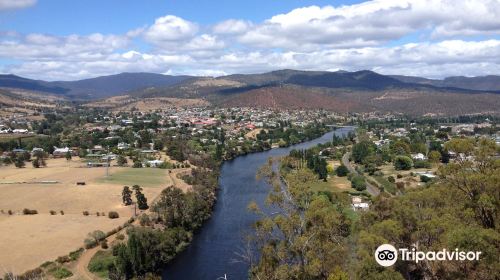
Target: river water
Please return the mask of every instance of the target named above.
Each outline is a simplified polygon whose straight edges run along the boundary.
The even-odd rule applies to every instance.
[[[263,206],[270,187],[265,182],[255,180],[256,171],[266,162],[269,157],[283,156],[288,154],[293,149],[305,149],[331,140],[335,133],[339,136],[347,134],[353,128],[340,128],[313,140],[285,148],[272,149],[268,151],[241,156],[222,165],[219,183],[218,198],[212,216],[195,236],[191,244],[166,267],[163,273],[163,280],[207,280],[224,279],[224,275],[230,280],[236,279],[241,280],[248,278],[249,265],[238,256],[245,246],[244,236],[251,232],[251,224],[256,221],[257,216],[247,210],[247,206],[252,200]]]

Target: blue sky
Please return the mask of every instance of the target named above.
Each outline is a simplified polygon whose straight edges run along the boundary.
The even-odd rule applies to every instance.
[[[279,0],[272,1],[258,0],[246,1],[224,0],[199,0],[195,1],[169,0],[145,0],[141,1],[121,0],[89,0],[79,1],[57,0],[41,0],[28,9],[8,11],[3,13],[0,21],[2,30],[8,29],[26,33],[36,32],[63,35],[77,33],[124,33],[138,26],[150,24],[154,19],[168,14],[172,14],[191,21],[195,21],[202,24],[214,24],[229,18],[239,18],[257,22],[262,21],[276,14],[285,13],[295,8],[313,5],[323,6],[328,5],[347,5],[364,1],[339,1]]]
[[[147,72],[217,76],[235,73],[255,73],[287,68],[310,70],[355,70],[368,69],[387,74],[415,75],[436,78],[454,75],[470,76],[492,74],[500,74],[500,1],[494,0],[463,1],[459,0],[404,0],[336,1],[290,0],[219,1],[99,0],[72,1],[64,0],[0,0],[0,73],[12,73],[26,77],[50,80],[71,80],[125,72]]]

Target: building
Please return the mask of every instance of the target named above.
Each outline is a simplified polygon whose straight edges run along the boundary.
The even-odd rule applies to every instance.
[[[67,147],[63,148],[59,148],[54,146],[54,150],[52,154],[54,158],[63,157],[65,157],[68,152],[71,154],[73,154],[73,150]]]

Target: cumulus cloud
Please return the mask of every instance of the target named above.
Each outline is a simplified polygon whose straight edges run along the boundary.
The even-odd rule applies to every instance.
[[[329,6],[322,7],[312,6],[293,10],[288,13],[274,16],[254,28],[249,30],[239,38],[241,42],[262,48],[268,46],[298,51],[305,50],[315,50],[327,47],[340,48],[371,46],[382,44],[422,30],[430,30],[433,38],[485,34],[500,34],[500,22],[498,18],[500,11],[500,2],[495,0],[474,1],[448,0],[376,0],[354,5],[337,7]]]
[[[144,38],[149,42],[160,45],[164,43],[169,43],[181,40],[185,40],[193,37],[197,33],[198,29],[198,25],[194,23],[173,15],[166,15],[168,16],[161,17],[155,20],[154,24],[152,25],[144,31]]]
[[[56,59],[65,60],[86,60],[99,58],[116,50],[128,46],[129,40],[126,36],[112,35],[105,35],[98,33],[91,34],[86,36],[77,35],[61,36],[56,36],[34,33],[23,36],[16,34],[13,36],[6,36],[0,39],[0,57],[5,57],[24,60],[52,60]]]
[[[252,23],[248,21],[242,20],[233,19],[229,19],[224,21],[217,24],[213,27],[213,31],[215,34],[219,34],[232,35],[244,33],[246,31],[252,26]]]
[[[26,8],[32,6],[36,4],[37,0],[0,0],[0,11],[5,10],[9,10]]]
[[[228,19],[207,27],[171,14],[158,18],[149,25],[135,28],[124,34],[101,34],[57,36],[46,34],[20,34],[14,31],[0,32],[0,57],[19,61],[9,65],[0,66],[0,72],[9,72],[28,77],[55,80],[84,78],[127,71],[132,72],[139,71],[176,74],[209,75],[220,75],[236,73],[253,73],[288,68],[308,70],[357,70],[368,69],[387,74],[400,74],[430,77],[442,77],[452,75],[480,75],[500,73],[500,27],[500,2],[493,0],[468,1],[464,0],[375,0],[359,4],[342,6],[312,6],[295,9],[287,13],[276,15],[260,23],[237,19]],[[135,48],[135,41],[142,41],[141,51]]]
[[[255,73],[287,68],[309,70],[323,70],[342,69],[352,71],[367,69],[372,70],[385,74],[417,75],[435,78],[452,75],[475,75],[496,74],[500,73],[500,40],[491,40],[476,42],[457,40],[447,40],[438,43],[426,42],[405,44],[400,46],[388,47],[371,47],[344,49],[336,49],[308,52],[295,52],[291,51],[283,52],[263,51],[241,52],[235,51],[209,56],[197,56],[182,54],[173,54],[143,53],[136,51],[131,51],[102,55],[98,58],[74,61],[55,60],[51,61],[32,61],[7,67],[9,71],[20,75],[53,80],[62,78],[69,79],[84,78],[127,71],[131,72],[138,71],[178,74],[205,75],[220,75],[236,73]]]

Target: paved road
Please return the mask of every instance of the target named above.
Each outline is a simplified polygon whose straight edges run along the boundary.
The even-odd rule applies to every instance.
[[[351,154],[350,152],[346,152],[343,156],[342,158],[342,162],[347,168],[351,173],[360,175],[350,163],[349,158]],[[380,193],[380,189],[379,191],[378,187],[374,186],[367,181],[366,182],[367,187],[367,191],[370,195],[374,196],[378,196]]]

